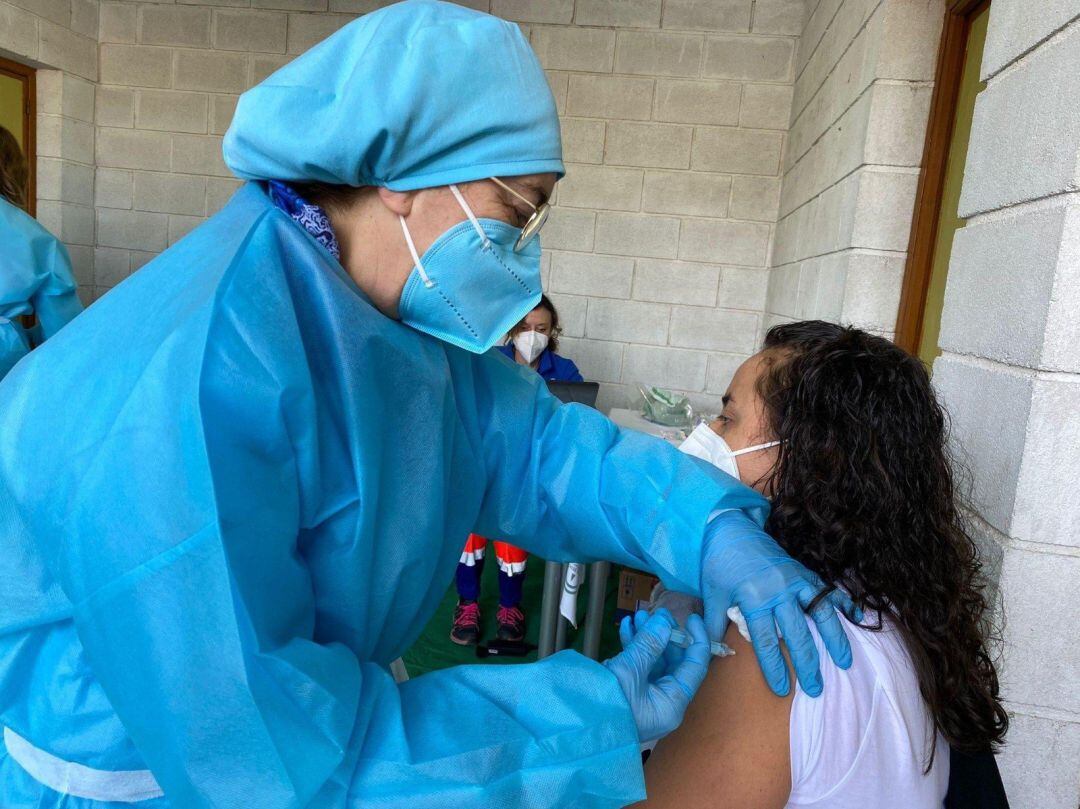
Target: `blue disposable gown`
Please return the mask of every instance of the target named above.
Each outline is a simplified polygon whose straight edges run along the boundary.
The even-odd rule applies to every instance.
[[[755,492],[654,439],[622,431],[590,408],[559,405],[537,375],[498,356],[468,354],[379,314],[327,252],[249,183],[216,216],[122,284],[15,370],[0,402],[0,723],[57,758],[109,771],[150,768],[167,796],[145,802],[147,807],[602,807],[623,805],[644,795],[635,724],[617,683],[604,667],[570,651],[529,667],[455,667],[396,685],[387,666],[412,644],[453,577],[462,537],[473,531],[504,538],[551,559],[607,559],[653,570],[673,589],[698,593],[702,530],[712,509],[741,508],[763,517],[765,503]],[[45,790],[0,752],[2,806],[104,807]]]
[[[48,339],[82,310],[67,251],[61,242],[24,211],[0,198],[0,380],[30,350],[30,338],[18,320],[22,315],[37,314],[40,329],[39,339]]]

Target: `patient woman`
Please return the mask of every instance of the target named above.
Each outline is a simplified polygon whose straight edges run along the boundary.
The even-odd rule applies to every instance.
[[[742,365],[730,384],[721,416],[689,438],[685,450],[725,468],[773,500],[767,529],[785,549],[835,587],[846,589],[865,612],[860,627],[848,626],[854,664],[846,672],[835,667],[818,640],[824,690],[821,699],[810,699],[798,688],[785,698],[774,697],[760,676],[751,646],[732,623],[725,639],[737,654],[713,660],[709,675],[679,730],[661,742],[645,766],[650,809],[825,807],[832,809],[919,809],[942,806],[949,777],[950,747],[974,753],[994,749],[1004,738],[1008,720],[998,696],[998,680],[988,649],[986,614],[977,550],[961,520],[946,443],[947,421],[921,362],[886,340],[852,329],[814,321],[777,326],[768,332],[763,350]],[[678,595],[665,594],[657,600],[678,612]]]

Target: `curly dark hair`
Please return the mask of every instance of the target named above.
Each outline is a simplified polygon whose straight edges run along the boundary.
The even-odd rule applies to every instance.
[[[27,210],[28,177],[28,164],[13,134],[5,128],[0,125],[0,196],[19,208]]]
[[[843,587],[863,609],[893,613],[903,634],[925,701],[936,727],[953,748],[970,753],[994,750],[1003,742],[1009,720],[1000,700],[998,678],[989,646],[995,637],[990,621],[979,552],[963,520],[948,445],[948,421],[922,362],[887,340],[858,330],[816,320],[776,326],[768,331],[763,347],[765,366],[757,384],[774,437],[783,441],[772,476],[773,508],[766,529],[795,558],[822,577],[830,587]],[[935,750],[931,739],[928,771]]]

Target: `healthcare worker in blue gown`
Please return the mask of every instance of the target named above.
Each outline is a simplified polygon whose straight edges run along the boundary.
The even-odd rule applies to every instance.
[[[673,730],[706,671],[707,627],[698,621],[686,655],[663,655],[670,625],[663,615],[633,629],[625,651],[602,664],[568,651],[528,667],[454,667],[396,685],[387,666],[409,647],[445,592],[469,531],[503,538],[550,559],[606,559],[656,572],[666,586],[705,598],[709,634],[723,632],[727,605],[737,603],[748,620],[766,676],[779,692],[790,686],[775,632],[779,625],[805,691],[820,692],[817,662],[802,611],[822,585],[759,530],[768,503],[725,474],[650,437],[621,431],[595,410],[558,404],[537,375],[489,349],[540,297],[538,229],[553,182],[563,173],[557,115],[542,70],[517,26],[455,5],[421,0],[389,7],[360,18],[243,95],[225,142],[226,163],[249,183],[215,216],[116,288],[19,366],[0,390],[0,766],[0,806],[73,808],[254,807],[615,807],[644,797],[638,744]],[[851,661],[832,595],[813,615],[841,666]]]
[[[67,250],[61,242],[25,211],[27,192],[27,165],[16,140],[8,130],[0,126],[0,381],[35,344],[50,338],[82,310]],[[36,314],[38,323],[29,331],[22,326],[21,317]]]

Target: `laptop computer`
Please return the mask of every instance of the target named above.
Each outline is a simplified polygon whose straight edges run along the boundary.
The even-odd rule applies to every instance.
[[[591,407],[595,407],[599,389],[599,384],[595,382],[571,382],[549,381],[547,383],[550,392],[564,403],[578,403]]]

